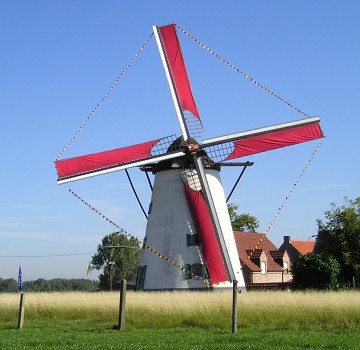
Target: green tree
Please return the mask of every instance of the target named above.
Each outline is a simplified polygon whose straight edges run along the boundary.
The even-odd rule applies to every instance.
[[[137,271],[140,261],[141,251],[138,240],[134,238],[129,239],[123,234],[115,233],[106,236],[102,239],[102,243],[98,246],[97,253],[91,258],[91,268],[98,270],[102,269],[103,271],[99,276],[99,288],[102,290],[108,290],[119,289],[121,281],[124,279],[131,281],[136,280]]]
[[[259,223],[256,217],[252,216],[251,215],[247,213],[239,214],[237,213],[238,207],[239,206],[233,203],[229,203],[228,205],[228,209],[233,230],[237,231],[248,232],[256,232],[259,227]]]
[[[48,280],[42,279],[38,279],[34,281],[24,281],[23,284],[25,291],[30,292],[60,291],[93,291],[98,289],[98,284],[94,281],[87,279],[68,279],[57,278]],[[1,278],[0,280],[0,287],[1,285]]]
[[[6,279],[1,279],[0,277],[0,292],[6,292],[8,293],[13,292],[17,292],[18,290],[18,285],[16,280],[12,278]]]
[[[325,211],[325,221],[318,219],[317,222],[319,230],[319,237],[320,233],[326,237],[325,243],[318,238],[317,252],[329,255],[333,257],[339,262],[341,269],[340,276],[344,282],[350,282],[353,277],[360,281],[360,197],[354,200],[345,197],[345,204],[341,206],[332,203],[330,210]]]
[[[340,271],[340,266],[336,259],[328,255],[308,253],[297,258],[292,264],[291,271],[293,278],[292,284],[294,288],[307,289],[335,289],[338,284],[338,278]]]

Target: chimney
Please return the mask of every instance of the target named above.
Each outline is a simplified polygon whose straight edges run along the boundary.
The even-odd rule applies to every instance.
[[[291,244],[291,236],[284,236],[284,245],[286,246]]]

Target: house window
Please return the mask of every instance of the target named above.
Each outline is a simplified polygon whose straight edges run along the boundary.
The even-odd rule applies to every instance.
[[[287,274],[288,270],[288,262],[284,262],[283,265],[284,272],[286,272]]]
[[[137,276],[136,287],[137,290],[143,290],[144,286],[146,271],[147,265],[143,265],[145,266],[139,267]]]
[[[262,275],[266,274],[266,262],[261,262],[261,274],[264,274]]]
[[[199,244],[198,235],[196,234],[186,234],[187,246],[198,246]]]

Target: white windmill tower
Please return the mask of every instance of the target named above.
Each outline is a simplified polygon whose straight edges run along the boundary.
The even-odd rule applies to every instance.
[[[134,167],[150,166],[155,176],[145,237],[146,246],[154,249],[144,249],[138,274],[137,289],[150,290],[202,289],[209,288],[227,288],[232,286],[232,281],[237,279],[239,288],[245,288],[244,280],[227,208],[226,200],[220,177],[220,161],[227,161],[249,155],[309,141],[323,137],[318,117],[304,119],[205,140],[200,144],[193,138],[195,131],[192,125],[194,121],[201,125],[200,116],[193,96],[176,32],[174,24],[160,27],[153,26],[154,33],[167,78],[182,133],[181,137],[166,137],[127,147],[56,161],[59,184]],[[169,260],[176,263],[177,269]]]

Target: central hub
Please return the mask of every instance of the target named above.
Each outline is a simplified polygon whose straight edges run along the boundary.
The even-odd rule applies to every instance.
[[[165,170],[176,169],[195,169],[194,160],[194,156],[202,158],[204,167],[214,169],[220,171],[220,166],[209,158],[206,152],[202,149],[200,145],[194,138],[190,138],[186,141],[184,141],[183,137],[179,137],[167,148],[167,153],[175,152],[181,150],[185,152],[185,155],[175,158],[169,160],[165,160],[153,165],[152,172],[154,173]]]

